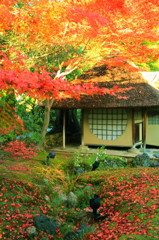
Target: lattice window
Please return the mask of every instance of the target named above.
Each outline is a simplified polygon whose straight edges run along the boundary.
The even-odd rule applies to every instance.
[[[159,125],[159,110],[157,111],[149,111],[148,114],[148,124],[151,125]]]
[[[100,139],[105,140],[114,140],[121,136],[124,132],[127,126],[127,114],[125,110],[123,109],[91,109],[88,115],[88,121],[89,127],[92,133]]]

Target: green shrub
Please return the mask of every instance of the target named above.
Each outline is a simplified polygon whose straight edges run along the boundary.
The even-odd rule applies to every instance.
[[[99,165],[99,170],[112,169],[122,168],[127,166],[127,160],[123,159],[122,157],[116,156],[108,156],[110,155],[106,156],[105,160],[101,162],[100,167]]]
[[[77,168],[81,168],[86,171],[91,169],[92,165],[95,161],[100,161],[100,162],[104,160],[106,156],[106,151],[102,148],[100,148],[94,153],[89,152],[89,149],[86,153],[82,153],[82,150],[79,151],[74,154],[73,157],[74,168],[77,169]]]
[[[98,170],[111,169],[125,167],[127,166],[127,161],[121,157],[117,156],[112,156],[106,155],[106,151],[104,148],[100,148],[93,153],[89,152],[89,149],[86,153],[82,153],[82,151],[81,150],[77,152],[73,155],[73,168],[75,169],[80,168],[86,171],[87,171],[91,170],[92,166],[92,165],[95,161],[99,161],[100,163]]]
[[[94,188],[91,186],[87,185],[87,186],[81,188],[77,188],[75,192],[76,195],[78,200],[78,207],[82,209],[83,209],[89,206],[89,200],[93,197],[94,193]]]

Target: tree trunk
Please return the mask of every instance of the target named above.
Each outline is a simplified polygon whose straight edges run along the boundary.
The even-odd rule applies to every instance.
[[[44,142],[45,137],[47,132],[47,129],[49,125],[50,119],[50,114],[51,108],[53,104],[53,99],[47,100],[49,99],[45,100],[45,105],[44,118],[41,134],[42,138],[40,143],[39,146],[42,147]]]

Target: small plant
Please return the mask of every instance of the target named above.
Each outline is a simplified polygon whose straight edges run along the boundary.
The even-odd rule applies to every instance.
[[[92,165],[95,161],[99,161],[99,162],[103,161],[106,157],[106,152],[104,148],[102,148],[104,147],[100,148],[95,152],[93,153],[89,152],[89,149],[85,154],[84,152],[83,154],[81,150],[75,153],[73,157],[74,167],[77,168],[81,168],[85,170],[90,170],[92,166]]]
[[[47,181],[53,184],[53,185],[57,183],[60,183],[64,185],[66,184],[66,177],[65,173],[61,170],[61,165],[57,166],[55,167],[57,168],[47,167],[38,167],[36,168],[39,176],[44,179],[45,183]]]
[[[100,162],[100,164],[98,168],[98,170],[110,169],[117,168],[126,167],[127,165],[127,161],[121,157],[117,156],[114,156],[106,155],[106,150],[102,147],[98,149],[93,153],[89,152],[89,149],[86,153],[82,153],[81,150],[75,153],[73,157],[74,169],[80,168],[83,170],[87,171],[91,170],[92,166],[95,161]]]
[[[78,207],[82,209],[83,209],[89,206],[89,201],[92,196],[93,196],[94,188],[93,189],[92,185],[85,185],[87,186],[83,186],[82,188],[76,188],[76,189],[75,193],[78,199]]]
[[[92,154],[92,158],[97,161],[101,161],[105,159],[106,157],[106,151],[104,147],[102,147],[98,149],[97,152],[96,152]]]

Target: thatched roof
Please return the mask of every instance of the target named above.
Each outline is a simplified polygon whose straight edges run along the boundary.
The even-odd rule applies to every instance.
[[[75,99],[68,99],[57,102],[54,104],[53,108],[59,108],[68,109],[79,108],[83,109],[90,108],[112,108],[131,107],[129,108],[136,107],[146,107],[159,106],[159,90],[147,80],[143,78],[142,74],[139,72],[132,72],[126,69],[127,68],[116,67],[109,69],[105,65],[101,65],[93,68],[80,76],[79,79],[82,81],[93,80],[94,82],[98,82],[99,87],[113,88],[111,87],[116,86],[120,88],[125,88],[132,87],[132,89],[127,91],[124,93],[119,93],[115,96],[109,95],[110,94],[89,96],[83,95],[79,101]]]

